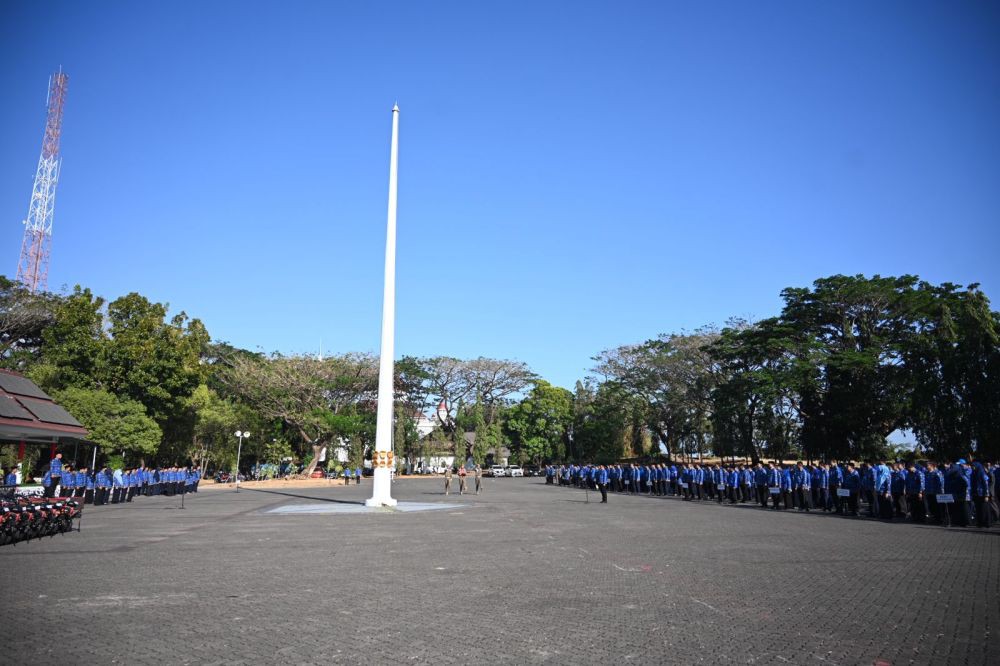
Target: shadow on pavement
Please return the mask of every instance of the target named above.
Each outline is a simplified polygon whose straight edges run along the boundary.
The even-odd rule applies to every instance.
[[[242,488],[242,492],[252,492],[281,495],[289,497],[334,503],[353,505],[364,505],[364,501],[352,501],[318,497],[274,490],[253,489],[247,488]]]

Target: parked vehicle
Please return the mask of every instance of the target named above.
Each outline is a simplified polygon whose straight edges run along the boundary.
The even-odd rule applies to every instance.
[[[523,467],[524,477],[535,477],[541,475],[541,470],[537,466],[533,465],[528,465]]]
[[[503,467],[499,465],[494,465],[489,468],[489,476],[497,478],[506,476],[506,473]]]
[[[512,465],[507,468],[506,472],[508,476],[512,477],[523,477],[524,473],[522,469],[519,465]]]

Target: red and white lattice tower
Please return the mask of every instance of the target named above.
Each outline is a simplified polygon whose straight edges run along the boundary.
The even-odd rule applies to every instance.
[[[50,80],[47,104],[47,119],[41,154],[38,165],[27,218],[24,222],[25,227],[16,278],[33,292],[46,289],[49,262],[56,189],[58,181],[61,161],[59,154],[61,127],[69,77],[60,70]]]

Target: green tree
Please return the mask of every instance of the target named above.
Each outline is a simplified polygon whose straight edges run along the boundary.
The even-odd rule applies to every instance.
[[[279,421],[302,443],[312,448],[310,462],[304,473],[310,474],[315,467],[322,449],[337,446],[343,437],[356,437],[358,442],[365,443],[369,428],[361,418],[361,411],[373,411],[377,381],[377,360],[369,354],[347,354],[320,360],[307,356],[282,356],[258,357],[239,355],[232,358],[220,373],[220,379],[226,386],[228,391],[265,418]]]
[[[141,402],[174,441],[189,441],[192,416],[187,409],[187,402],[194,391],[205,379],[206,372],[201,363],[202,354],[208,346],[209,338],[207,331],[198,319],[189,319],[183,312],[167,320],[167,305],[151,302],[135,292],[112,301],[108,306],[109,342],[103,346],[102,371],[104,387],[113,392]]]
[[[991,310],[988,300],[975,283],[964,289],[949,283],[939,286],[922,283],[919,288],[920,313],[902,356],[911,375],[912,394],[910,421],[918,440],[925,450],[941,458],[955,458],[972,454],[994,461],[1000,454],[1000,316]]]
[[[29,374],[38,384],[47,390],[58,390],[70,387],[91,388],[102,388],[104,369],[102,362],[102,351],[108,340],[103,328],[103,317],[104,299],[96,296],[89,290],[76,286],[72,294],[57,303],[54,310],[54,321],[42,332],[42,345],[38,363],[30,369]]]
[[[144,406],[139,402],[118,397],[107,391],[73,387],[53,393],[53,398],[83,424],[89,433],[89,439],[97,443],[106,455],[124,450],[126,454],[143,461],[156,452],[161,439],[162,433],[156,422],[146,414]]]
[[[0,366],[11,370],[23,371],[38,361],[42,349],[44,332],[53,326],[56,320],[56,312],[61,300],[58,296],[47,293],[33,294],[19,282],[0,276]]]
[[[561,459],[565,454],[567,437],[573,422],[573,393],[563,388],[554,386],[544,380],[536,379],[534,387],[525,398],[507,411],[505,421],[505,429],[510,438],[512,451],[520,461],[530,461],[538,465],[543,461]]]

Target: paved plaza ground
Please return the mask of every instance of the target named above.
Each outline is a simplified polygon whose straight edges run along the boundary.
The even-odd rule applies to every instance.
[[[456,504],[446,509],[413,513],[273,513],[283,507],[355,507],[372,492],[369,478],[362,485],[234,491],[209,487],[186,499],[183,511],[178,498],[141,498],[128,505],[86,508],[81,532],[0,548],[0,658],[5,664],[426,663],[589,663],[1000,664],[1000,531],[961,530],[641,497],[612,496],[607,506],[592,492],[551,487],[536,479],[486,479],[483,496],[443,497],[439,479],[402,479],[393,484],[395,497],[414,502]]]

